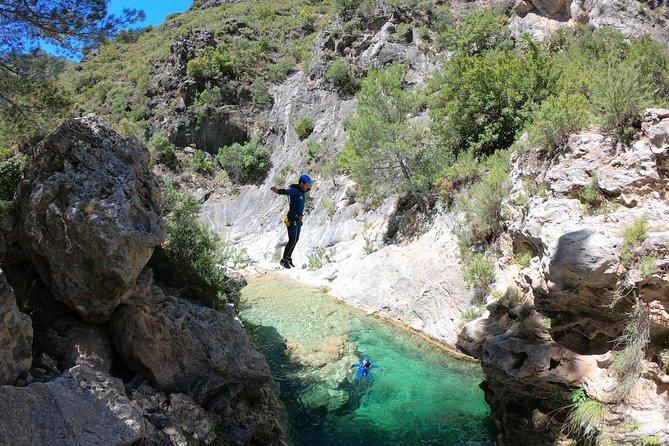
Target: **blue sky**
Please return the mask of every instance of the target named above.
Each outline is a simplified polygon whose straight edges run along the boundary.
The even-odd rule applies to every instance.
[[[143,27],[149,25],[157,25],[163,22],[167,15],[176,12],[182,12],[188,9],[192,5],[192,0],[134,0],[111,0],[108,4],[108,9],[109,13],[116,14],[120,13],[123,8],[140,9],[145,11],[146,17],[145,21],[137,24],[133,27]]]
[[[111,0],[108,4],[108,14],[120,14],[123,8],[140,9],[145,12],[146,19],[130,26],[131,28],[144,27],[151,25],[155,26],[163,23],[167,15],[177,12],[182,12],[188,9],[192,4],[192,0]],[[48,44],[43,43],[39,46],[46,52],[62,55],[54,47]],[[75,61],[78,58],[67,56]]]

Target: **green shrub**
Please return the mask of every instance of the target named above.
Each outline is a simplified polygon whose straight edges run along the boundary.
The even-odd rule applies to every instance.
[[[331,0],[331,3],[335,10],[336,14],[337,14],[346,20],[352,16],[357,10],[359,6],[360,2],[359,0]]]
[[[416,95],[404,88],[406,68],[400,65],[392,65],[380,70],[371,70],[363,82],[357,98],[356,114],[345,121],[345,127],[348,138],[344,149],[339,156],[341,164],[360,186],[359,194],[373,202],[381,202],[389,193],[402,196],[408,195],[416,200],[424,211],[424,192],[429,189],[434,178],[433,170],[440,164],[434,156],[437,152],[422,144],[424,129],[419,125],[410,122],[409,117],[415,113],[417,105]]]
[[[483,310],[479,307],[475,306],[471,306],[466,310],[462,313],[457,325],[458,330],[460,330],[469,322],[477,318],[482,314]]]
[[[592,209],[597,209],[604,199],[600,191],[598,184],[598,175],[596,171],[591,171],[591,182],[579,192],[579,198],[581,202],[587,205]]]
[[[505,219],[503,213],[503,203],[510,191],[508,174],[510,166],[507,154],[500,154],[487,158],[486,163],[487,172],[480,181],[474,183],[460,199],[458,207],[464,214],[464,225],[458,233],[460,248],[462,253],[468,252],[472,246],[486,244],[494,240],[503,230],[503,223]]]
[[[533,257],[532,253],[528,252],[524,252],[524,253],[514,255],[514,259],[515,263],[519,265],[520,267],[524,268],[528,266],[530,262]]]
[[[491,49],[500,48],[509,49],[513,48],[513,43],[510,38],[510,31],[507,25],[507,17],[491,8],[481,8],[468,13],[456,20],[455,26],[444,27],[440,35],[440,42],[451,51],[460,51],[470,55],[481,53]]]
[[[260,140],[253,140],[243,144],[235,143],[233,145],[220,148],[215,158],[221,167],[227,172],[229,177],[234,181],[238,183],[247,183],[259,180],[266,174],[270,166],[270,152]]]
[[[625,227],[623,231],[623,241],[621,247],[621,252],[620,256],[622,264],[628,269],[632,267],[634,262],[634,256],[633,249],[644,241],[648,236],[647,219],[646,217],[642,217],[633,221],[632,225]]]
[[[165,260],[159,267],[162,280],[181,288],[182,296],[213,307],[219,302],[225,302],[229,287],[221,266],[226,262],[224,246],[219,235],[204,224],[198,221],[201,205],[189,192],[177,192],[172,188],[167,188],[164,192],[163,204],[167,233],[166,241],[162,248]]]
[[[472,286],[474,293],[474,297],[472,301],[475,304],[481,304],[485,303],[485,297],[490,293],[490,288],[494,282],[494,263],[490,258],[482,254],[474,254],[469,261],[464,278],[466,282]]]
[[[156,132],[149,140],[147,144],[152,160],[157,163],[162,164],[175,171],[179,168],[179,163],[176,154],[176,148],[169,140],[166,134],[162,132]]]
[[[640,123],[640,113],[642,109],[652,105],[652,95],[651,86],[643,82],[637,66],[627,62],[619,62],[608,66],[594,82],[592,93],[592,101],[595,113],[606,130],[612,133],[624,142],[629,142]]]
[[[216,48],[210,47],[206,47],[201,56],[191,59],[187,64],[187,74],[201,84],[205,84],[206,82],[219,81],[226,77],[234,76],[237,68],[237,62],[234,56],[228,53],[224,45],[220,45]]]
[[[299,121],[295,127],[295,130],[299,139],[304,140],[310,136],[314,129],[314,124],[312,118],[304,118]]]
[[[643,361],[650,338],[650,314],[644,303],[639,301],[633,311],[629,316],[629,321],[620,337],[617,338],[613,349],[614,353],[609,368],[611,372],[617,379],[619,383],[615,391],[617,396],[624,399],[633,393],[637,383],[644,371]]]
[[[17,188],[22,178],[24,160],[24,156],[20,154],[16,154],[5,158],[3,161],[0,157],[0,200],[4,200],[9,201],[13,200]]]
[[[325,80],[339,92],[345,94],[352,94],[356,92],[358,88],[355,78],[355,74],[352,67],[341,59],[336,59],[329,66],[324,75]]]
[[[432,128],[440,145],[446,146],[454,156],[466,150],[472,150],[475,156],[491,154],[496,150],[507,148],[515,141],[517,132],[525,126],[536,107],[548,96],[555,84],[545,53],[533,44],[526,55],[510,51],[491,51],[481,56],[471,56],[460,53],[449,60],[442,71],[435,74],[431,82],[432,88],[437,91],[431,99]]]
[[[641,437],[640,438],[640,442],[642,446],[660,445],[661,443],[661,438],[657,435],[645,435]]]
[[[564,424],[563,429],[569,437],[577,439],[586,444],[591,444],[595,443],[598,436],[603,430],[608,412],[606,406],[602,402],[595,399],[591,399],[586,396],[582,389],[577,389],[572,394],[572,400],[571,411],[567,417]]]
[[[259,109],[266,109],[271,107],[273,103],[273,99],[269,92],[269,85],[265,81],[260,78],[256,78],[253,82],[250,87],[250,91],[253,105]]]
[[[535,115],[529,130],[531,142],[551,151],[556,149],[566,144],[568,135],[585,127],[590,123],[589,106],[586,96],[580,93],[570,93],[562,92],[557,96],[550,97],[543,102],[539,110]]]
[[[212,165],[207,153],[201,150],[195,150],[195,152],[191,158],[189,164],[190,168],[195,172],[199,173],[203,175],[209,175],[213,173]]]
[[[334,251],[321,247],[319,247],[310,254],[308,256],[308,268],[311,270],[315,270],[321,268],[325,264],[331,262],[334,255]]]

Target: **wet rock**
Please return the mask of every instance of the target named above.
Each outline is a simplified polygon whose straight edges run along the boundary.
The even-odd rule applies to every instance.
[[[32,361],[32,346],[33,330],[29,316],[23,313],[18,309],[13,291],[6,279],[2,269],[0,269],[0,384],[11,384],[21,375],[30,369]]]
[[[348,402],[349,397],[347,392],[340,389],[336,389],[323,385],[316,384],[311,386],[302,393],[299,397],[300,404],[306,409],[315,412],[325,414],[329,412],[333,412],[340,408],[345,406]]]
[[[2,421],[0,428],[0,444],[14,445],[50,446],[56,444],[64,446],[76,446],[86,444],[118,446],[133,444],[144,436],[146,427],[140,408],[129,400],[125,394],[121,381],[102,372],[83,366],[76,366],[52,381],[45,383],[34,383],[26,387],[0,386],[0,417]]]
[[[159,209],[159,186],[147,168],[149,151],[134,138],[123,138],[92,114],[85,117],[68,120],[28,153],[24,181],[20,184],[16,199],[19,209],[19,228],[24,249],[28,252],[42,279],[56,298],[77,311],[83,319],[93,323],[108,320],[114,309],[127,298],[128,292],[156,246],[164,241],[164,229]]]

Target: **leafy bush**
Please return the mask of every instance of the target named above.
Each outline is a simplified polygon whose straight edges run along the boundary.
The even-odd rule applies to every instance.
[[[176,156],[176,148],[169,140],[166,134],[162,132],[156,132],[150,139],[147,144],[152,160],[157,163],[162,164],[175,171],[180,165]]]
[[[4,200],[9,201],[13,200],[17,188],[22,178],[23,165],[24,161],[24,156],[20,154],[15,154],[4,159],[0,158],[0,200]]]
[[[489,294],[491,285],[494,283],[494,265],[492,260],[488,257],[482,254],[474,254],[470,260],[464,278],[472,287],[474,291],[474,297],[471,303],[478,304],[485,303],[485,297]]]
[[[308,118],[304,118],[299,121],[295,127],[295,130],[299,139],[304,140],[310,136],[314,129],[314,124],[312,119]]]
[[[580,201],[586,204],[592,209],[597,209],[604,199],[600,191],[598,183],[598,176],[597,171],[591,171],[591,182],[579,192],[579,197]]]
[[[510,38],[510,31],[507,25],[507,17],[491,8],[481,8],[468,13],[456,20],[454,26],[446,26],[440,35],[440,40],[445,47],[452,51],[461,51],[469,55],[480,53],[497,48],[511,49],[514,45]]]
[[[230,76],[234,76],[237,68],[237,63],[235,57],[227,52],[226,47],[220,44],[217,48],[210,47],[206,47],[201,56],[191,59],[187,64],[187,74],[192,77],[198,82],[202,84],[213,81],[220,81],[223,77]]]
[[[555,82],[545,54],[532,44],[529,53],[523,54],[507,51],[491,51],[481,56],[472,56],[460,53],[448,61],[443,70],[435,75],[431,82],[432,88],[438,92],[433,96],[430,112],[433,122],[432,127],[440,144],[448,148],[455,155],[466,150],[472,150],[475,156],[492,153],[496,150],[509,147],[515,140],[517,132],[523,128],[530,118],[535,107],[550,94]]]
[[[459,209],[464,212],[464,226],[458,233],[460,248],[463,253],[469,252],[471,246],[486,244],[495,239],[503,230],[504,217],[502,204],[509,192],[509,182],[508,173],[510,167],[508,157],[505,153],[489,157],[486,161],[487,174],[478,182],[473,184],[461,198],[458,204]]]
[[[550,151],[554,150],[566,144],[569,134],[586,127],[590,121],[588,100],[585,95],[578,93],[570,93],[562,92],[557,96],[552,96],[545,100],[536,114],[529,130],[532,143],[536,144]]]
[[[595,80],[592,92],[592,101],[595,112],[606,130],[611,132],[624,142],[629,142],[640,122],[640,111],[652,104],[652,95],[651,86],[643,82],[637,66],[631,63],[621,62],[610,66]]]
[[[633,249],[644,241],[648,236],[647,219],[646,217],[642,217],[633,221],[632,225],[625,227],[623,231],[623,242],[621,246],[621,255],[620,253],[621,262],[626,268],[631,269],[634,259]]]
[[[240,183],[249,183],[260,179],[266,174],[270,166],[270,152],[260,140],[253,140],[243,144],[235,143],[233,145],[220,148],[215,158],[218,163],[228,174],[233,181]]]
[[[409,117],[415,113],[417,104],[416,96],[403,88],[407,69],[400,65],[393,65],[380,70],[370,70],[357,97],[357,106],[355,115],[346,120],[345,127],[348,138],[345,147],[340,156],[341,165],[349,171],[352,177],[360,186],[360,195],[376,201],[382,199],[390,193],[411,196],[420,202],[434,178],[432,171],[439,164],[434,156],[437,152],[422,144],[423,130],[420,126],[409,121]]]
[[[341,59],[335,59],[330,65],[326,71],[324,76],[326,81],[342,94],[352,94],[356,92],[358,88],[355,78],[355,75],[352,67]]]
[[[163,206],[167,231],[166,241],[162,248],[165,263],[158,266],[160,279],[180,288],[183,296],[215,308],[216,303],[225,301],[229,287],[221,266],[226,262],[224,246],[219,235],[198,220],[201,205],[189,192],[178,192],[169,186],[164,192]]]
[[[208,175],[212,174],[212,165],[209,157],[207,153],[201,150],[196,150],[189,162],[190,166],[193,171],[199,173],[203,175]]]

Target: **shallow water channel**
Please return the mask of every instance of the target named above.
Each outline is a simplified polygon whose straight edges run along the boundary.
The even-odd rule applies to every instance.
[[[367,315],[335,300],[322,291],[293,281],[274,273],[268,273],[262,276],[249,278],[249,285],[243,289],[240,316],[256,347],[267,357],[273,376],[280,386],[282,399],[288,411],[291,443],[295,445],[413,445],[420,444],[470,446],[494,445],[495,431],[482,391],[478,386],[483,377],[478,364],[453,357],[440,347],[400,327]],[[346,369],[366,354],[380,367],[373,370],[369,381],[357,381]]]

